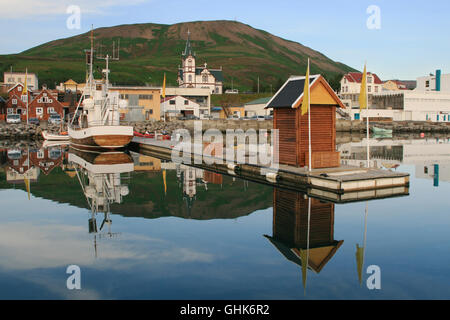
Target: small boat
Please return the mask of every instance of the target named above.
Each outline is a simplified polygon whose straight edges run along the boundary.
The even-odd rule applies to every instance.
[[[166,134],[162,134],[148,133],[143,134],[136,131],[134,131],[134,136],[136,137],[153,139],[162,140],[171,140],[171,135]]]
[[[392,129],[388,129],[376,127],[372,127],[372,130],[374,134],[385,135],[392,135],[393,131]]]
[[[58,134],[54,134],[50,133],[45,130],[43,132],[42,130],[42,135],[44,139],[44,140],[57,141],[68,141],[70,138],[67,132],[61,132]]]

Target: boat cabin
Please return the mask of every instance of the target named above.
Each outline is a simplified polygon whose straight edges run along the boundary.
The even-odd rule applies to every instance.
[[[286,82],[266,105],[266,109],[273,108],[273,128],[278,130],[278,143],[274,146],[279,153],[279,163],[299,167],[308,166],[309,154],[308,113],[301,115],[305,77],[291,76]],[[310,84],[311,139],[312,149],[312,168],[328,168],[340,166],[340,154],[336,150],[335,138],[336,132],[336,108],[344,108],[344,105],[325,79],[320,75],[311,75],[309,80]]]

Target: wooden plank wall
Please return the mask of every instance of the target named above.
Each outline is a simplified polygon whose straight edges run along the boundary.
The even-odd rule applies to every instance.
[[[297,166],[297,157],[296,128],[296,109],[286,108],[278,108],[274,110],[274,128],[279,130],[278,136],[279,138],[278,145],[275,145],[275,149],[276,151],[278,146],[279,158],[279,163]]]
[[[274,220],[273,232],[275,238],[281,241],[286,245],[298,248],[307,248],[308,214],[308,199],[305,199],[303,193],[274,188]],[[310,248],[318,247],[333,244],[334,242],[334,204],[321,202],[316,199],[311,199],[310,234]]]
[[[326,153],[326,152],[335,153],[335,123],[336,119],[335,112],[335,106],[325,105],[311,105],[311,134],[312,138],[311,141],[313,154],[317,152]],[[299,142],[299,147],[297,151],[298,166],[302,167],[308,164],[309,144],[308,121],[308,113],[302,116],[299,108],[297,115],[300,127],[297,132],[297,139]],[[313,168],[323,167],[323,166],[315,164]],[[335,155],[330,155],[334,159]]]

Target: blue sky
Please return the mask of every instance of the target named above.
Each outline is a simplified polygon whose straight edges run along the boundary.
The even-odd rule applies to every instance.
[[[236,20],[267,31],[283,38],[298,42],[321,52],[334,60],[339,61],[361,70],[365,60],[368,64],[368,70],[375,72],[384,80],[393,78],[412,79],[440,69],[445,73],[450,73],[450,20],[448,16],[450,9],[450,2],[446,0],[420,1],[393,0],[389,1],[379,0],[303,1],[229,0],[225,1],[187,0],[41,0],[0,0],[0,30],[11,30],[3,33],[0,49],[0,54],[16,53],[45,42],[60,38],[64,38],[88,31],[91,24],[98,27],[147,22],[170,24],[189,21],[204,20]],[[66,10],[70,5],[78,5],[81,10],[81,28],[70,30],[66,27],[67,14]],[[381,29],[367,29],[366,22],[370,16],[366,11],[371,4],[380,7]]]

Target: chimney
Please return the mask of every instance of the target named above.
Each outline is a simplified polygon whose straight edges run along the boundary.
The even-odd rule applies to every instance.
[[[441,70],[436,70],[436,91],[441,91]]]

